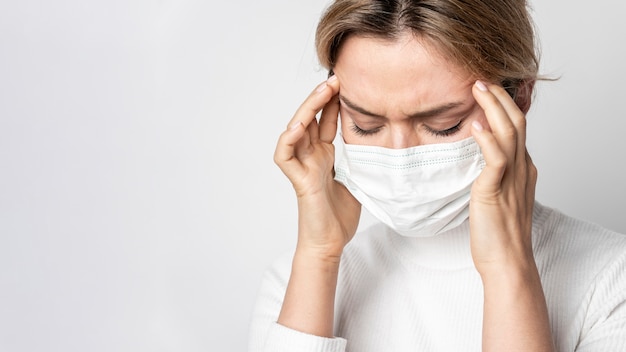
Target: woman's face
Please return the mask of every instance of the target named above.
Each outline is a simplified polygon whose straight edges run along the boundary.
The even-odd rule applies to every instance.
[[[484,126],[488,126],[484,113],[471,94],[475,79],[443,58],[433,46],[408,34],[395,41],[354,36],[347,39],[341,48],[334,71],[340,81],[340,114],[343,138],[347,144],[373,145],[396,149],[428,144],[458,141],[469,137],[471,122],[477,120]]]

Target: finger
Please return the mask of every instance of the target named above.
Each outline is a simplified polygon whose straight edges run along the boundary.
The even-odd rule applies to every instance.
[[[517,159],[520,161],[525,162],[526,158],[526,122],[527,122],[525,114],[521,111],[515,102],[507,92],[502,87],[495,85],[489,87],[490,91],[494,94],[506,112],[515,127],[517,134]]]
[[[314,143],[319,142],[319,136],[320,132],[319,131],[319,127],[318,123],[316,119],[314,119],[309,125],[307,128],[308,135],[309,137],[310,143]]]
[[[338,95],[335,95],[327,105],[323,108],[319,124],[320,126],[320,141],[327,143],[332,143],[336,136],[337,131],[338,127],[338,122],[339,102]]]
[[[305,132],[304,126],[298,122],[285,131],[280,135],[274,155],[274,161],[288,178],[291,180],[300,177],[302,173],[302,165],[295,155],[296,144],[300,141]]]
[[[311,144],[312,142],[311,137],[311,133],[312,127],[317,127],[317,120],[313,119],[305,129],[304,127],[304,132],[299,140],[295,143],[295,156],[298,160],[302,161],[311,150]]]
[[[485,129],[478,121],[473,121],[471,131],[472,135],[480,147],[482,153],[485,160],[485,167],[475,182],[475,184],[491,193],[496,192],[500,189],[504,174],[507,167],[508,159],[506,155],[502,150],[493,133]]]
[[[527,204],[530,208],[526,210],[530,213],[532,210],[535,197],[536,185],[538,177],[538,172],[536,167],[532,160],[530,155],[527,150],[525,154],[525,158],[527,165],[528,174],[527,183],[527,191],[526,196]]]
[[[496,96],[492,93],[493,85],[487,85],[478,80],[474,85],[473,90],[473,94],[477,102],[485,112],[488,123],[499,146],[509,159],[512,164],[517,156],[517,131],[508,114],[504,107]]]
[[[337,77],[332,75],[328,80],[318,85],[315,89],[300,106],[290,121],[288,126],[292,126],[298,122],[302,123],[305,128],[309,125],[311,121],[315,118],[317,114],[330,100],[338,91]]]

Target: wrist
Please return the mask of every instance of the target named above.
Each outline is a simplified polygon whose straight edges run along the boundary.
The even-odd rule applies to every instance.
[[[329,256],[315,248],[307,247],[298,244],[292,263],[292,269],[283,304],[278,319],[278,323],[289,328],[316,336],[333,337],[334,305],[339,269],[339,262],[340,256]]]
[[[507,287],[514,290],[520,288],[535,286],[541,286],[540,278],[534,258],[529,258],[523,259],[491,264],[483,267],[479,271],[485,290],[492,288],[499,291]]]
[[[339,265],[344,246],[338,245],[334,246],[328,245],[318,246],[314,245],[302,244],[299,242],[296,248],[294,259],[294,264],[301,266],[312,268],[317,267],[322,267],[326,268]]]
[[[524,273],[530,270],[537,270],[533,251],[531,245],[523,244],[510,244],[504,248],[489,248],[488,254],[478,255],[474,254],[474,248],[472,248],[472,254],[475,267],[483,279],[491,277],[505,276],[511,274]]]

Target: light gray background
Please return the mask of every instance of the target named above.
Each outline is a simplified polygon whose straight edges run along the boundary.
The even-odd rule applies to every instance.
[[[0,351],[242,351],[246,348],[248,323],[262,271],[279,254],[294,247],[296,231],[295,200],[289,184],[272,161],[274,143],[299,103],[326,74],[318,67],[312,47],[315,23],[328,1],[202,1],[180,0],[38,1],[24,0],[0,2]],[[535,1],[536,18],[543,47],[543,73],[563,77],[557,82],[539,84],[536,104],[529,115],[529,147],[540,172],[537,197],[542,203],[626,233],[626,172],[624,165],[626,114],[625,94],[624,4],[608,0],[588,1]]]

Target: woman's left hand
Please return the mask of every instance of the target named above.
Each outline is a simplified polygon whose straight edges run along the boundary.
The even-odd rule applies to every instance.
[[[532,245],[532,221],[537,171],[526,149],[526,117],[502,87],[476,82],[473,88],[474,98],[484,110],[490,129],[484,128],[477,122],[473,123],[472,134],[481,148],[486,164],[483,170],[472,186],[470,202],[470,239],[473,261],[481,277],[484,291],[483,334],[482,345],[484,351],[552,351],[553,347],[547,307],[537,266],[534,259]]]
[[[509,266],[523,265],[533,260],[531,239],[532,219],[537,171],[526,149],[526,119],[524,114],[504,89],[496,85],[488,85],[479,81],[474,86],[473,91],[475,99],[484,110],[491,131],[477,123],[473,123],[472,134],[480,146],[487,165],[474,183],[471,191],[470,210],[471,249],[475,266],[481,275],[492,269],[499,270]]]

